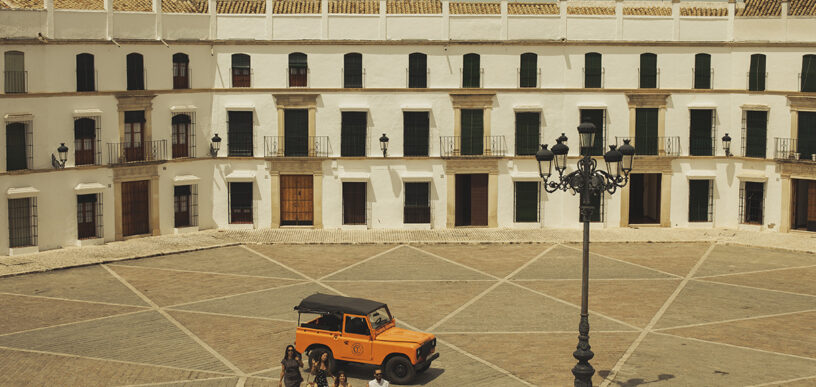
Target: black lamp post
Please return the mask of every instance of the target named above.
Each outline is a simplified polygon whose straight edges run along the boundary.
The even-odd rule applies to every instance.
[[[220,148],[220,144],[222,140],[218,135],[217,133],[211,138],[210,153],[211,157],[216,157]]]
[[[381,137],[379,139],[380,145],[383,155],[384,159],[386,157],[389,139],[384,132]]]
[[[578,361],[572,372],[575,376],[574,387],[592,387],[591,379],[595,372],[589,362],[594,356],[589,344],[588,299],[589,253],[589,234],[592,211],[591,196],[596,196],[606,191],[611,194],[628,183],[628,174],[631,172],[635,150],[626,139],[618,150],[615,145],[610,145],[610,150],[603,156],[608,171],[596,170],[597,162],[590,155],[596,133],[596,126],[585,118],[578,128],[582,158],[577,161],[577,170],[564,175],[569,148],[565,145],[566,137],[563,133],[557,140],[551,151],[545,143],[536,154],[540,175],[544,181],[544,190],[549,193],[571,190],[573,194],[580,193],[580,212],[583,226],[582,292],[578,342],[577,348],[573,355]],[[550,181],[553,160],[558,174],[558,181]]]
[[[731,137],[730,137],[727,132],[721,139],[722,141],[722,145],[725,152],[726,157],[731,156],[733,155],[730,152]]]
[[[68,147],[64,143],[60,143],[62,144],[57,148],[57,151],[59,156],[58,160],[52,153],[52,166],[57,169],[63,169],[67,160]]]

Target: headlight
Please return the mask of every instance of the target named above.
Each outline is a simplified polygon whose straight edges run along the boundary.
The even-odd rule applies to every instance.
[[[420,347],[416,349],[416,357],[418,358],[420,357],[421,347]]]

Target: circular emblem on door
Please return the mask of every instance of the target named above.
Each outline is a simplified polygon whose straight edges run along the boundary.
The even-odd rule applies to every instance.
[[[359,355],[363,354],[364,350],[364,348],[361,344],[357,343],[354,343],[352,346],[352,353],[355,355]]]

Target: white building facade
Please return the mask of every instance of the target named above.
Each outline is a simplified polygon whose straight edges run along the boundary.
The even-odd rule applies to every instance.
[[[4,54],[0,104],[4,135],[0,137],[0,191],[6,196],[0,210],[0,255],[211,228],[238,229],[302,226],[321,228],[579,228],[578,196],[543,192],[534,155],[539,143],[551,143],[564,132],[569,139],[571,169],[578,157],[577,126],[585,116],[598,126],[599,146],[631,140],[638,152],[628,187],[596,199],[595,227],[728,227],[771,231],[816,230],[816,9],[803,9],[804,1],[775,3],[779,12],[762,13],[766,3],[648,3],[616,1],[521,3],[291,1],[171,2],[156,0],[144,10],[111,0],[80,2],[47,0],[41,5],[5,0],[0,5],[0,48]],[[69,148],[63,167],[57,147],[63,143]],[[384,133],[389,138],[385,158],[379,140]],[[732,138],[727,156],[721,139],[727,134]]]

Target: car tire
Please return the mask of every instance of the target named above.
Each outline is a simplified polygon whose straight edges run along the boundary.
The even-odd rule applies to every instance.
[[[424,365],[423,366],[416,369],[416,373],[421,373],[429,369],[432,362],[429,362]]]
[[[385,373],[388,380],[394,384],[406,384],[412,381],[415,375],[415,371],[413,366],[409,360],[403,356],[394,356],[385,363]]]
[[[316,364],[322,355],[324,353],[328,353],[329,370],[333,375],[336,371],[336,362],[333,357],[332,351],[330,349],[323,347],[317,347],[319,348],[312,349],[309,353],[309,370],[311,370],[314,364]]]

